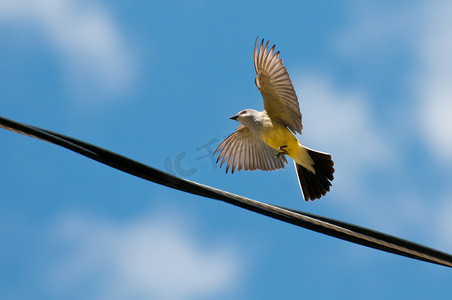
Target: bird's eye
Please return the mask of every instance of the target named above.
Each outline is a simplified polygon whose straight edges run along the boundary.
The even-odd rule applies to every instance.
[[[246,114],[246,111],[242,111],[241,114],[242,115]]]

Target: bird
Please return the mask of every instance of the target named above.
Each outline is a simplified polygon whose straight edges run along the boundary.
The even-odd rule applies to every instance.
[[[256,72],[255,83],[262,96],[264,104],[264,110],[246,109],[242,110],[230,118],[241,123],[235,132],[229,135],[216,149],[214,155],[219,152],[216,164],[221,160],[220,167],[226,162],[226,174],[230,168],[232,174],[236,170],[259,170],[268,171],[280,169],[284,169],[287,162],[286,155],[293,159],[300,187],[305,201],[320,199],[330,191],[331,182],[334,178],[334,164],[331,154],[314,150],[306,147],[296,137],[297,133],[301,134],[302,130],[301,114],[297,96],[287,70],[279,56],[281,51],[275,52],[275,44],[269,50],[269,41],[264,44],[264,38],[259,45],[257,37],[254,47],[254,67]]]

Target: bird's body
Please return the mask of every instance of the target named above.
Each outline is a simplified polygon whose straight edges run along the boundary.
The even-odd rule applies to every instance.
[[[247,109],[253,113],[253,118],[250,118],[250,121],[244,121],[247,125],[243,124],[250,129],[264,142],[275,150],[277,151],[282,146],[284,146],[285,153],[284,154],[290,157],[297,163],[306,166],[307,169],[315,173],[312,160],[308,154],[306,149],[292,132],[283,124],[279,122],[275,122],[270,118],[265,110],[261,112]]]
[[[285,154],[294,160],[297,173],[304,198],[314,200],[326,194],[333,180],[334,164],[329,154],[312,150],[302,145],[295,135],[296,132],[301,133],[302,128],[300,111],[297,97],[287,72],[279,56],[279,52],[274,53],[274,45],[269,51],[267,42],[264,49],[263,40],[258,50],[256,42],[254,53],[254,64],[257,75],[255,81],[256,85],[261,92],[264,102],[265,109],[261,111],[250,109],[243,110],[230,118],[241,123],[238,129],[221,143],[215,152],[220,151],[217,162],[221,159],[221,165],[227,161],[226,173],[230,167],[232,172],[236,169],[254,170],[258,169],[266,171],[284,168],[286,161]]]

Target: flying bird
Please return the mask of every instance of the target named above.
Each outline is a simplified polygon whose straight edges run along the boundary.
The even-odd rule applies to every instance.
[[[229,118],[241,123],[237,130],[226,138],[218,147],[215,152],[219,152],[217,163],[221,160],[220,168],[227,160],[226,169],[226,174],[230,168],[232,173],[236,170],[259,170],[268,171],[285,168],[287,162],[286,155],[293,159],[301,190],[305,201],[318,199],[325,195],[330,189],[334,171],[334,163],[330,154],[313,150],[304,146],[295,135],[297,133],[301,134],[302,129],[301,116],[298,99],[288,73],[279,56],[280,52],[275,52],[275,44],[269,49],[268,40],[264,47],[264,38],[259,46],[256,38],[254,50],[254,65],[256,73],[255,84],[261,93],[264,104],[264,111],[246,109]]]

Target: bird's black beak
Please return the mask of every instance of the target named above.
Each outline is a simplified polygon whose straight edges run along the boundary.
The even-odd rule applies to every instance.
[[[230,117],[229,119],[233,120],[237,120],[237,115]]]

